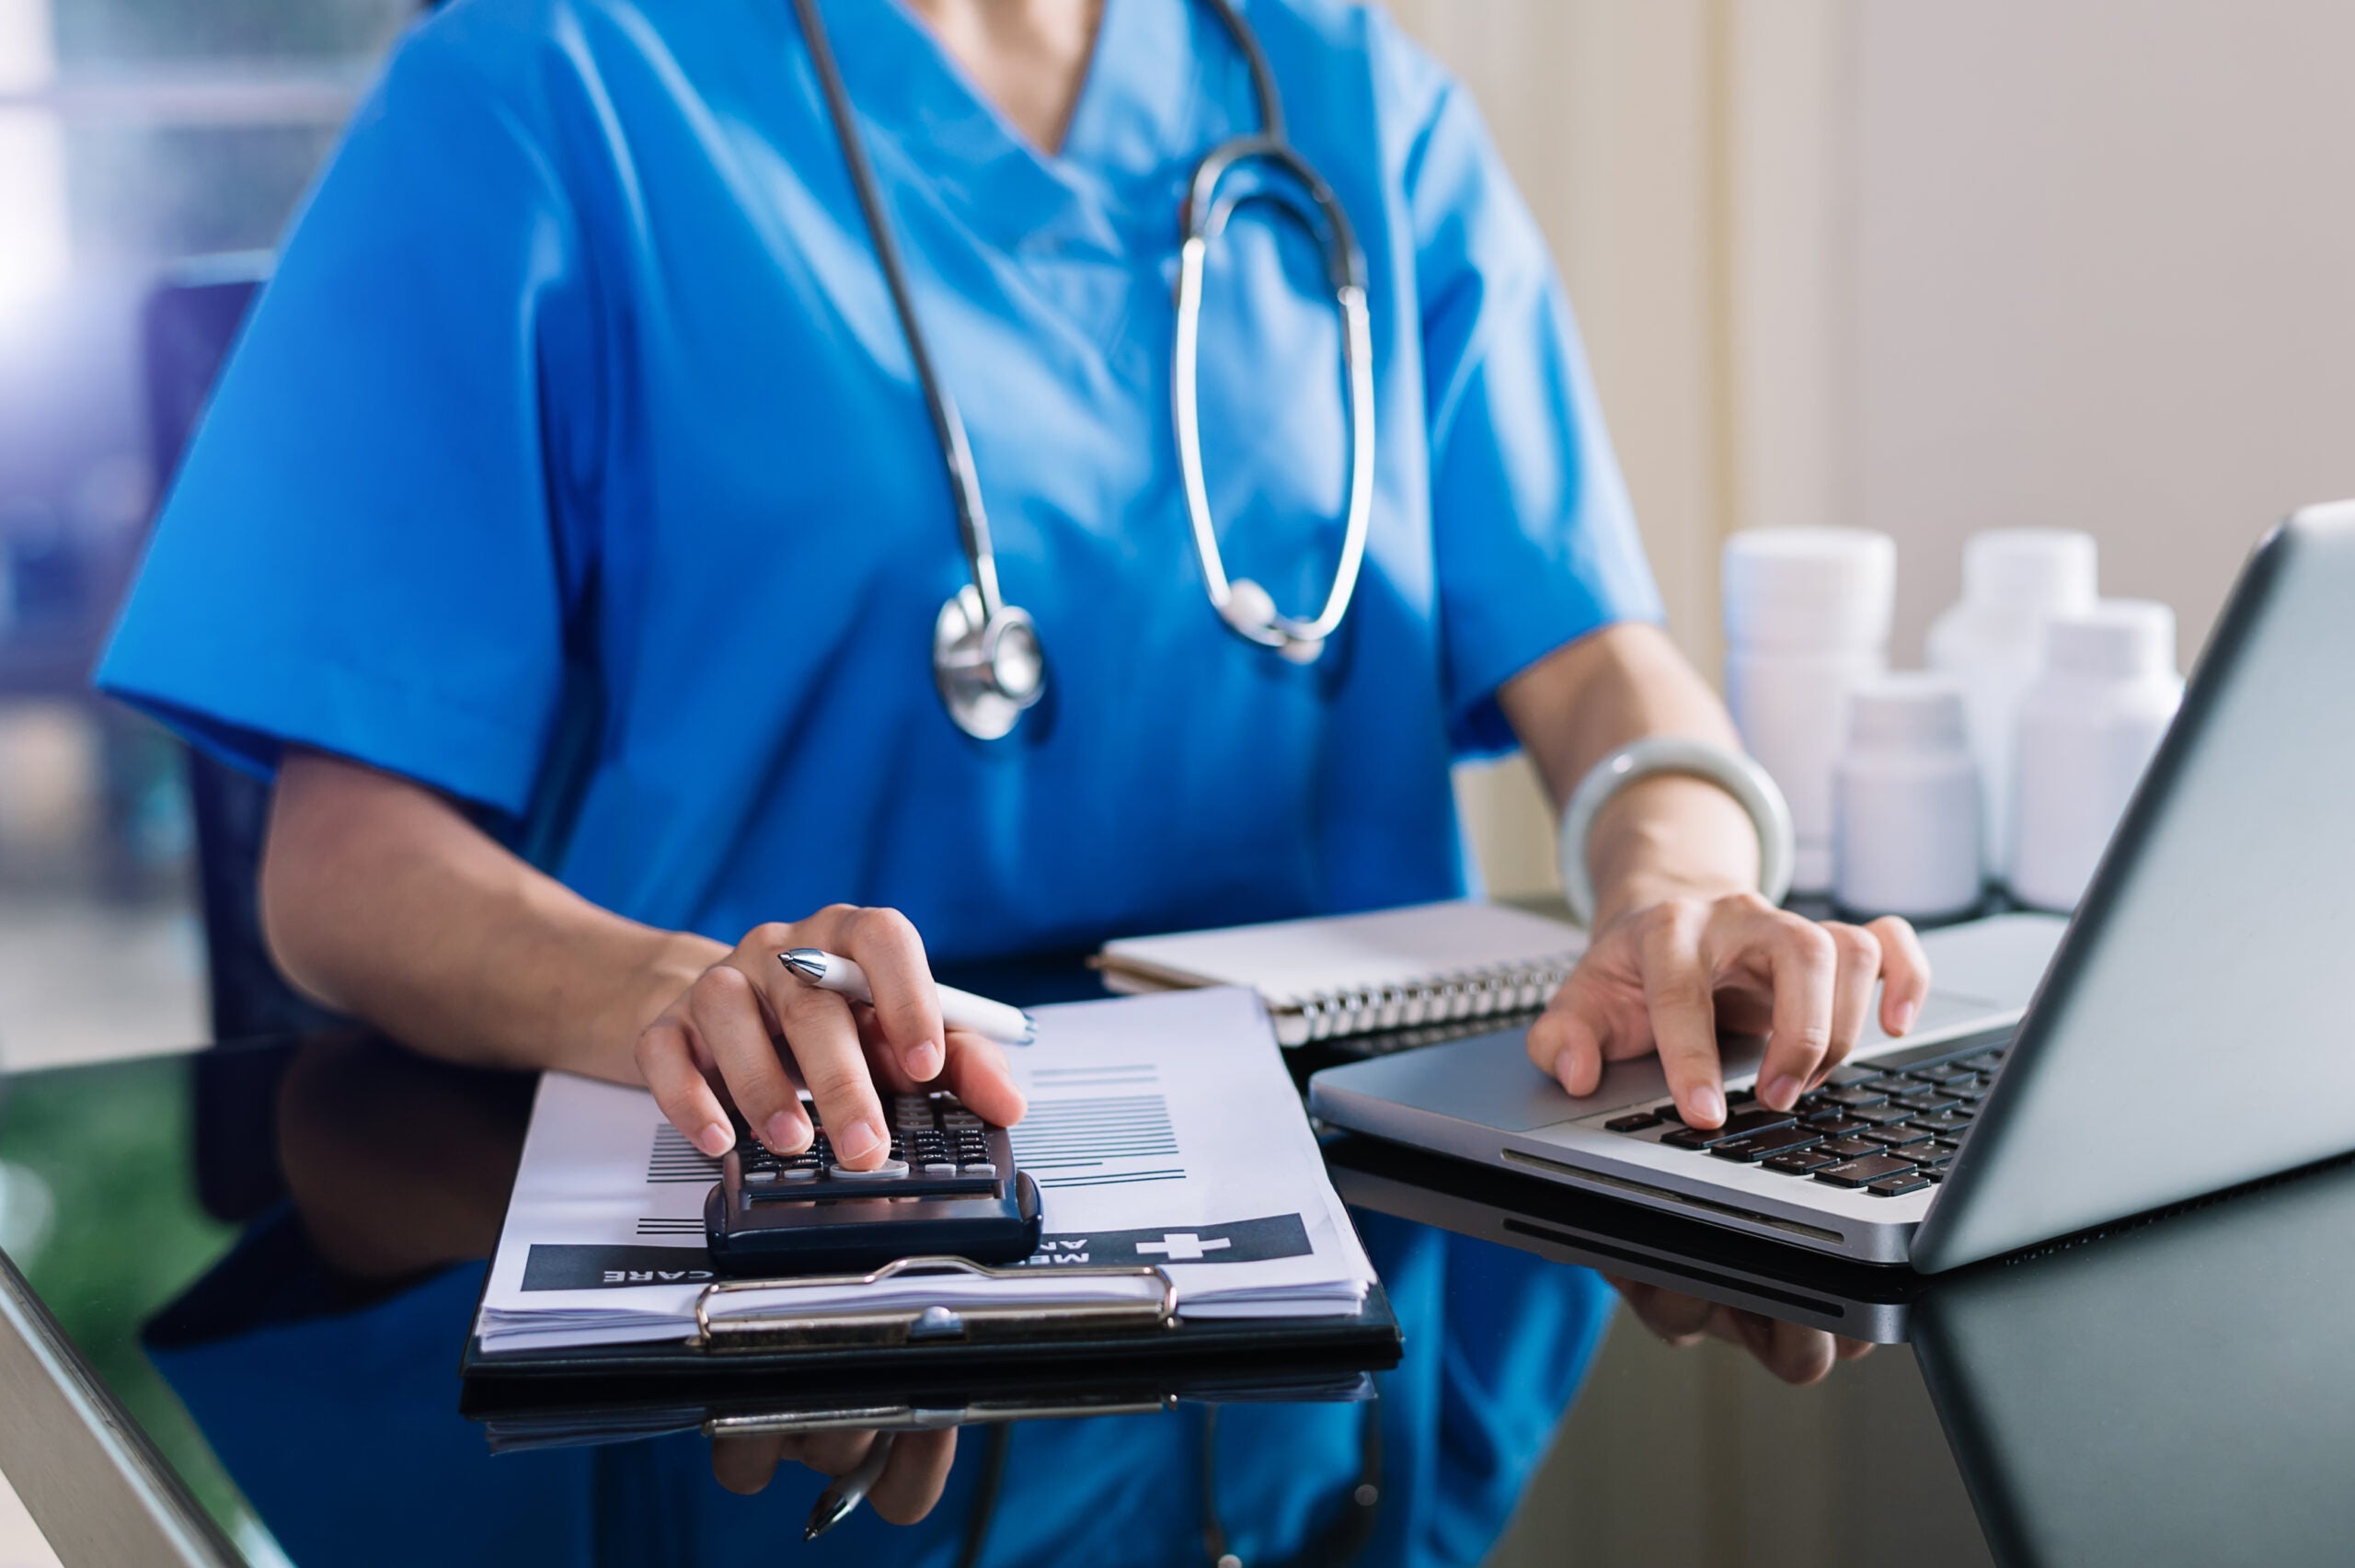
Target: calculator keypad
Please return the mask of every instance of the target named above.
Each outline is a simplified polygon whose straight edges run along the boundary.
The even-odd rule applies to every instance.
[[[743,1192],[752,1200],[807,1201],[829,1197],[892,1197],[996,1194],[1011,1165],[1000,1158],[1005,1138],[946,1091],[888,1095],[887,1116],[892,1127],[887,1160],[874,1171],[851,1170],[839,1165],[813,1102],[802,1102],[815,1129],[811,1147],[797,1155],[774,1154],[740,1126],[736,1152]]]

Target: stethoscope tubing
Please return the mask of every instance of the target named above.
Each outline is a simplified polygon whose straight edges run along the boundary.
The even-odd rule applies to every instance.
[[[994,619],[1003,607],[991,527],[961,414],[939,372],[919,319],[905,270],[873,169],[858,134],[849,97],[815,0],[792,0],[840,148],[919,383],[949,482],[971,578],[981,598],[985,617]]]
[[[1370,528],[1374,438],[1371,334],[1362,256],[1338,197],[1288,143],[1265,132],[1220,143],[1196,166],[1181,218],[1184,233],[1175,297],[1172,407],[1182,483],[1197,556],[1212,603],[1237,634],[1269,648],[1320,644],[1337,631],[1353,597]],[[1234,593],[1216,536],[1201,450],[1198,382],[1200,320],[1209,251],[1237,206],[1262,200],[1291,214],[1319,240],[1341,326],[1350,444],[1349,488],[1342,549],[1327,602],[1311,621],[1278,614],[1263,626],[1227,613]],[[1236,166],[1252,162],[1274,163],[1306,190],[1311,205],[1307,212],[1271,189],[1222,196],[1221,183]]]
[[[1260,42],[1230,0],[1206,0],[1245,58],[1261,121],[1260,132],[1220,143],[1200,160],[1188,184],[1176,294],[1172,382],[1173,419],[1192,542],[1212,606],[1236,635],[1299,663],[1314,661],[1346,616],[1361,574],[1370,527],[1375,438],[1371,332],[1362,255],[1338,198],[1288,140],[1280,97]],[[1236,207],[1264,200],[1301,223],[1319,242],[1340,324],[1350,452],[1342,547],[1326,602],[1310,619],[1281,613],[1258,584],[1228,578],[1211,508],[1200,441],[1199,358],[1203,283],[1211,248]],[[945,604],[935,628],[934,676],[953,723],[978,740],[1001,738],[1043,693],[1046,672],[1036,626],[1028,613],[1005,602],[991,526],[965,425],[934,357],[817,0],[792,0],[824,102],[920,387],[951,492],[971,582]],[[1220,181],[1246,162],[1274,165],[1307,195],[1306,205],[1271,187],[1225,196]]]

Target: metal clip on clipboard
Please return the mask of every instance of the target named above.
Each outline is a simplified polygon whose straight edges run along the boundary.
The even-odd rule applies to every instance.
[[[1167,1271],[1155,1265],[1057,1268],[1051,1277],[1069,1279],[1123,1277],[1157,1279],[1161,1288],[1157,1299],[976,1302],[949,1306],[871,1308],[845,1305],[823,1311],[713,1319],[714,1299],[752,1291],[787,1293],[797,1289],[870,1287],[896,1276],[936,1272],[960,1273],[989,1279],[1038,1279],[1041,1271],[1028,1267],[988,1267],[959,1257],[935,1255],[900,1259],[864,1276],[830,1276],[796,1279],[721,1281],[703,1288],[695,1306],[695,1333],[686,1342],[693,1348],[718,1354],[744,1351],[869,1349],[936,1344],[1006,1344],[1169,1328],[1177,1323],[1178,1290]]]
[[[1109,1391],[1096,1396],[1071,1392],[1051,1396],[1010,1396],[1001,1399],[978,1399],[957,1405],[929,1405],[907,1402],[856,1404],[784,1405],[762,1412],[707,1416],[701,1425],[707,1437],[808,1434],[830,1431],[912,1432],[1053,1418],[1157,1413],[1175,1408],[1178,1397],[1171,1393],[1136,1394]]]

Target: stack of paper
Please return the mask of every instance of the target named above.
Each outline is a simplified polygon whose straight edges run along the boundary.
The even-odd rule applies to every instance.
[[[716,1315],[774,1315],[784,1302],[811,1312],[846,1304],[901,1307],[1020,1299],[1102,1301],[1157,1293],[1158,1284],[1140,1276],[1099,1277],[1063,1272],[1083,1265],[1153,1264],[1168,1270],[1184,1317],[1318,1317],[1358,1312],[1374,1276],[1329,1181],[1259,1000],[1246,990],[1216,990],[1038,1009],[1038,1042],[1007,1053],[1031,1108],[1014,1134],[1016,1161],[1040,1186],[1045,1236],[1030,1264],[1040,1275],[1005,1282],[940,1274],[896,1278],[856,1291],[732,1292],[713,1301]],[[541,1083],[518,1177],[477,1328],[484,1354],[676,1339],[691,1332],[696,1297],[716,1277],[703,1251],[702,1204],[718,1169],[671,1129],[646,1092],[549,1073]]]

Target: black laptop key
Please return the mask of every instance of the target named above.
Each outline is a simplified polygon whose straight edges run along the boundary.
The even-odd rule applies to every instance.
[[[1730,1106],[1739,1106],[1750,1104],[1755,1097],[1755,1091],[1751,1088],[1738,1088],[1727,1092],[1727,1101]]]
[[[1706,1130],[1681,1127],[1663,1136],[1659,1141],[1660,1145],[1695,1151],[1706,1151],[1713,1142],[1717,1140],[1714,1134]]]
[[[1912,1116],[1912,1113],[1901,1107],[1884,1104],[1855,1109],[1851,1114],[1855,1119],[1869,1126],[1883,1126],[1903,1121]]]
[[[1772,1156],[1808,1147],[1821,1140],[1821,1134],[1802,1125],[1775,1128],[1728,1143],[1714,1146],[1709,1151],[1713,1156],[1745,1162],[1755,1162]]]
[[[1796,1120],[1791,1115],[1761,1107],[1733,1111],[1719,1128],[1712,1129],[1686,1128],[1661,1140],[1683,1148],[1706,1148],[1748,1137],[1769,1128],[1792,1125]],[[1692,1139],[1698,1141],[1683,1142],[1679,1139]]]
[[[1829,1139],[1816,1146],[1818,1150],[1831,1153],[1843,1161],[1884,1152],[1880,1146],[1857,1137],[1844,1136]]]
[[[1857,1132],[1870,1124],[1856,1119],[1844,1112],[1808,1116],[1804,1121],[1824,1137],[1844,1137]]]
[[[1968,1128],[1973,1121],[1973,1115],[1966,1109],[1955,1108],[1915,1116],[1910,1118],[1913,1125],[1942,1136],[1955,1134]]]
[[[1901,1124],[1896,1126],[1868,1129],[1858,1136],[1862,1139],[1886,1148],[1895,1149],[1902,1146],[1929,1143],[1931,1135],[1927,1131],[1913,1126]]]
[[[1885,1093],[1866,1088],[1856,1083],[1824,1091],[1823,1098],[1832,1104],[1850,1109],[1877,1105],[1884,1102],[1888,1097]]]
[[[1878,1075],[1878,1069],[1854,1064],[1844,1064],[1832,1069],[1826,1076],[1826,1083],[1835,1087],[1846,1087],[1866,1082]]]
[[[1648,1114],[1658,1117],[1662,1124],[1682,1126],[1683,1117],[1671,1101],[1650,1108]]]
[[[1606,1130],[1617,1133],[1627,1133],[1645,1130],[1660,1126],[1661,1120],[1656,1114],[1647,1111],[1616,1117],[1604,1123]]]
[[[1877,1196],[1892,1196],[1920,1190],[1932,1185],[1932,1177],[1917,1170],[1891,1175],[1867,1184],[1864,1189]]]
[[[1761,1162],[1763,1168],[1786,1174],[1804,1175],[1838,1162],[1839,1156],[1825,1152],[1823,1147],[1820,1146],[1776,1155]]]
[[[1924,1090],[1921,1093],[1894,1096],[1889,1104],[1919,1113],[1928,1113],[1943,1110],[1959,1104],[1959,1101],[1953,1095],[1937,1090]]]
[[[1814,1173],[1815,1179],[1835,1186],[1858,1188],[1889,1176],[1914,1170],[1913,1162],[1898,1156],[1881,1152],[1876,1153],[1826,1167]]]

